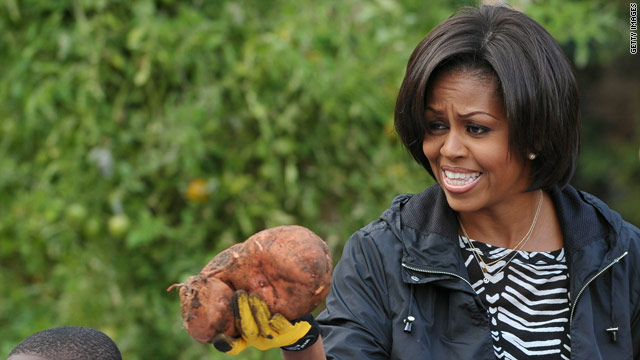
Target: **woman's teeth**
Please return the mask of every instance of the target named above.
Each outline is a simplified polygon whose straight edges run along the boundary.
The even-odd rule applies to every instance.
[[[459,186],[468,184],[472,182],[480,176],[480,172],[466,173],[459,173],[447,170],[444,171],[447,183]]]

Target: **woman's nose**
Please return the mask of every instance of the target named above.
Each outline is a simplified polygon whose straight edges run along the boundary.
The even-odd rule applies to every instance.
[[[467,150],[462,137],[457,131],[452,130],[447,133],[441,148],[440,149],[440,154],[445,157],[450,158],[457,158],[466,156]]]

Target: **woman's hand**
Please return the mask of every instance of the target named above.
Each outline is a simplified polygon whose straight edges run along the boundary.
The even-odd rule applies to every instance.
[[[238,290],[234,294],[232,303],[235,317],[235,327],[242,336],[235,338],[222,334],[218,335],[214,338],[213,343],[216,349],[231,355],[237,355],[247,347],[252,346],[262,350],[293,345],[311,333],[312,325],[307,321],[300,321],[292,323],[280,314],[271,315],[266,303],[258,294],[250,294],[243,290]],[[311,345],[318,338],[317,334],[313,342],[305,341]],[[317,327],[315,333],[318,334]]]

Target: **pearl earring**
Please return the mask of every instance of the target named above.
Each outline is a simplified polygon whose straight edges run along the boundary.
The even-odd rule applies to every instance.
[[[534,160],[537,156],[535,153],[531,152],[532,153],[529,153],[528,157],[530,160]]]

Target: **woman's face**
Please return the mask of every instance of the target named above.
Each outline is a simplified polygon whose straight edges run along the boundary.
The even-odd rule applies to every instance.
[[[495,79],[479,77],[463,72],[446,72],[438,75],[427,95],[426,114],[427,132],[423,141],[423,151],[439,184],[443,188],[451,208],[459,212],[471,212],[501,208],[495,206],[515,204],[516,195],[522,194],[531,183],[530,166],[509,151],[509,126],[501,100],[497,93]]]

